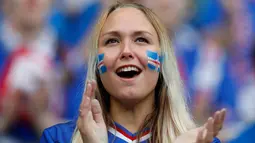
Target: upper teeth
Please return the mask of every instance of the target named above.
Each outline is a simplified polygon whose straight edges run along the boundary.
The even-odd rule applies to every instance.
[[[117,72],[122,72],[133,71],[137,71],[138,72],[139,71],[138,68],[131,66],[127,67],[124,67],[118,70]]]

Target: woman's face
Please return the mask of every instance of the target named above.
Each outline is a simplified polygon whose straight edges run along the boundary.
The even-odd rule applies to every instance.
[[[120,8],[111,13],[107,19],[101,31],[99,41],[99,55],[98,68],[101,73],[100,74],[101,80],[105,88],[112,97],[119,100],[124,101],[137,101],[141,100],[145,98],[153,92],[157,82],[159,74],[159,69],[160,63],[159,56],[160,50],[159,41],[157,33],[152,25],[148,20],[144,14],[140,10],[133,8]],[[154,56],[156,58],[153,60]]]

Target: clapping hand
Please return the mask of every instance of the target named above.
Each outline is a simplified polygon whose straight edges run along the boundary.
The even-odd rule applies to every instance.
[[[94,99],[93,97],[95,92],[96,86],[96,82],[94,81],[89,81],[87,84],[86,90],[83,96],[83,99],[80,108],[80,116],[79,116],[77,125],[82,137],[83,142],[86,143],[108,143],[108,139],[106,125],[103,118],[102,114],[102,110],[98,100]]]
[[[226,113],[226,109],[222,109],[222,110],[215,112],[214,116],[209,118],[206,123],[202,126],[195,129],[189,131],[181,135],[176,139],[174,143],[212,143],[214,137],[216,137],[220,131],[222,129],[225,118]]]

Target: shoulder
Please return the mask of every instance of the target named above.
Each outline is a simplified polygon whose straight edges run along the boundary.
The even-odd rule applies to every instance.
[[[212,143],[221,143],[221,141],[217,138],[216,137],[214,138]]]
[[[70,142],[72,137],[73,132],[75,129],[76,125],[76,121],[69,121],[69,122],[57,124],[48,128],[47,128],[44,130],[40,140],[40,143],[55,143],[62,142],[60,143]]]

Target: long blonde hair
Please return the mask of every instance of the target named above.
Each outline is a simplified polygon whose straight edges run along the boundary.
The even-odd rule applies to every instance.
[[[111,13],[117,9],[121,8],[130,7],[135,8],[143,12],[155,29],[159,37],[160,47],[163,58],[162,66],[158,82],[155,88],[155,107],[153,112],[149,115],[141,128],[141,130],[145,127],[150,127],[152,136],[150,139],[150,143],[172,143],[176,137],[194,127],[195,127],[194,123],[191,117],[186,104],[186,100],[184,96],[184,92],[182,82],[179,73],[176,60],[173,49],[168,36],[167,31],[156,15],[149,9],[139,4],[131,3],[117,3],[109,8],[100,18],[98,23],[95,28],[94,34],[91,40],[92,44],[90,48],[87,78],[85,79],[89,80],[93,79],[97,81],[98,87],[95,97],[96,97],[101,105],[103,112],[104,119],[107,127],[109,127],[112,122],[112,120],[109,114],[110,102],[109,103],[110,95],[105,89],[100,79],[96,66],[96,61],[98,46],[98,41],[101,30],[106,20]],[[76,128],[73,135],[72,142],[74,143],[81,142],[81,137],[78,128]]]

